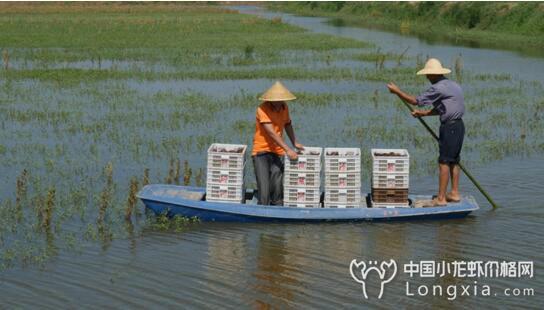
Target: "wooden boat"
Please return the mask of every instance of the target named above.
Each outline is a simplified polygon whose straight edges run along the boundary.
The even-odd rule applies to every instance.
[[[429,200],[432,196],[410,195],[411,207],[402,207],[380,208],[372,207],[368,198],[362,201],[360,208],[304,208],[277,206],[269,206],[257,205],[252,190],[246,192],[246,203],[234,203],[210,201],[206,201],[206,188],[156,184],[145,186],[137,195],[143,202],[145,206],[156,214],[165,214],[170,217],[178,215],[188,217],[196,217],[202,221],[241,222],[311,222],[334,221],[364,221],[429,219],[466,217],[470,212],[480,209],[473,196],[465,196],[459,203],[451,203],[445,206],[433,207],[414,207],[416,200]]]

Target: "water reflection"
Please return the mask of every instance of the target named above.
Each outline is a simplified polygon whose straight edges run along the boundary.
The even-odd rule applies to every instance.
[[[286,260],[291,256],[287,248],[287,242],[285,237],[281,235],[264,234],[260,234],[258,238],[256,265],[256,270],[254,274],[256,281],[254,288],[257,294],[254,306],[267,308],[271,306],[285,308],[293,300],[295,295],[291,288],[297,286],[299,282],[290,267],[291,263]]]

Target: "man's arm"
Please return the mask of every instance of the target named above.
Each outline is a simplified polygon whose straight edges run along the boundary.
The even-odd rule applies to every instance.
[[[427,110],[415,110],[412,112],[412,116],[416,117],[420,117],[431,116],[439,115],[439,114],[434,107],[433,109]]]
[[[304,149],[303,145],[302,145],[296,141],[296,136],[295,138],[294,130],[291,123],[287,123],[289,124],[285,125],[285,130],[288,136],[291,141],[293,146],[298,149]]]
[[[288,156],[292,159],[297,159],[297,155],[284,141],[281,137],[274,132],[274,129],[271,123],[262,123],[263,127],[265,130],[266,134],[272,138],[276,144],[277,144],[283,149],[284,149]]]
[[[395,84],[391,82],[387,84],[387,87],[391,93],[396,94],[401,100],[412,105],[417,105],[417,101],[415,97],[403,91]]]

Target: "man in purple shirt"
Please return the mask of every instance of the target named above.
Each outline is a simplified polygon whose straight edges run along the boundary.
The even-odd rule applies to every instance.
[[[420,106],[432,106],[432,109],[426,110],[416,110],[411,114],[415,117],[419,117],[435,115],[439,115],[441,123],[439,133],[439,191],[437,196],[433,201],[433,205],[445,205],[449,202],[459,202],[461,198],[458,187],[459,181],[460,169],[458,164],[460,160],[460,156],[465,130],[462,118],[464,114],[464,98],[462,89],[457,83],[446,78],[443,74],[449,74],[451,70],[443,68],[439,60],[432,58],[427,61],[425,68],[417,72],[417,75],[425,75],[432,85],[423,93],[416,97],[404,92],[397,86],[393,83],[387,84],[389,91],[397,96],[404,101],[410,104]],[[447,194],[448,181],[451,176],[451,191]]]

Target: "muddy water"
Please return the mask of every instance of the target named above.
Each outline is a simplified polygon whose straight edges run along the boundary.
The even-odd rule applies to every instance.
[[[270,306],[281,308],[359,308],[366,307],[389,308],[401,305],[407,308],[446,308],[463,306],[469,308],[542,308],[544,281],[542,275],[542,263],[544,202],[544,155],[537,154],[529,158],[511,158],[485,163],[472,171],[502,207],[494,212],[465,177],[461,181],[463,193],[475,195],[482,209],[465,219],[446,221],[429,221],[390,223],[302,224],[245,225],[233,224],[203,223],[188,226],[183,232],[175,233],[158,232],[144,229],[142,233],[111,242],[82,244],[76,251],[62,251],[42,267],[11,268],[0,272],[0,308],[85,308],[108,307],[155,308],[159,307],[208,308],[233,307],[256,308]],[[489,285],[497,296],[472,296],[462,296],[460,287],[455,302],[447,300],[447,296],[406,296],[405,282],[411,280],[403,274],[387,285],[383,299],[364,300],[360,285],[352,280],[347,267],[353,258],[361,260],[396,260],[399,265],[419,260],[456,261],[535,261],[535,276],[531,278],[479,278],[478,283]],[[514,53],[428,44],[419,40],[377,31],[354,28],[339,28],[324,24],[320,18],[303,18],[282,14],[283,20],[317,31],[374,41],[378,45],[396,50],[408,45],[413,53],[429,51],[447,60],[461,52],[466,64],[503,72],[527,75],[527,79],[543,80],[544,59],[524,58]],[[127,83],[136,89],[152,92],[171,89],[183,90],[230,89],[238,87],[252,91],[265,88],[269,80],[223,81],[152,82],[141,86],[137,81]],[[308,81],[294,81],[297,88],[318,92],[325,88],[349,91],[360,90],[358,83],[343,83]],[[411,177],[411,192],[428,193],[435,190],[436,178],[433,174]],[[426,286],[473,284],[472,280],[448,277],[439,279],[421,279],[412,283]],[[500,293],[507,288],[534,288],[536,297],[507,297]],[[377,281],[369,281],[368,290],[374,292],[379,289]],[[192,158],[196,163],[202,155],[194,153]],[[323,143],[338,143],[333,136]],[[277,16],[264,12],[258,12],[267,16]],[[363,183],[368,186],[368,174]],[[350,113],[338,110],[338,114]]]

